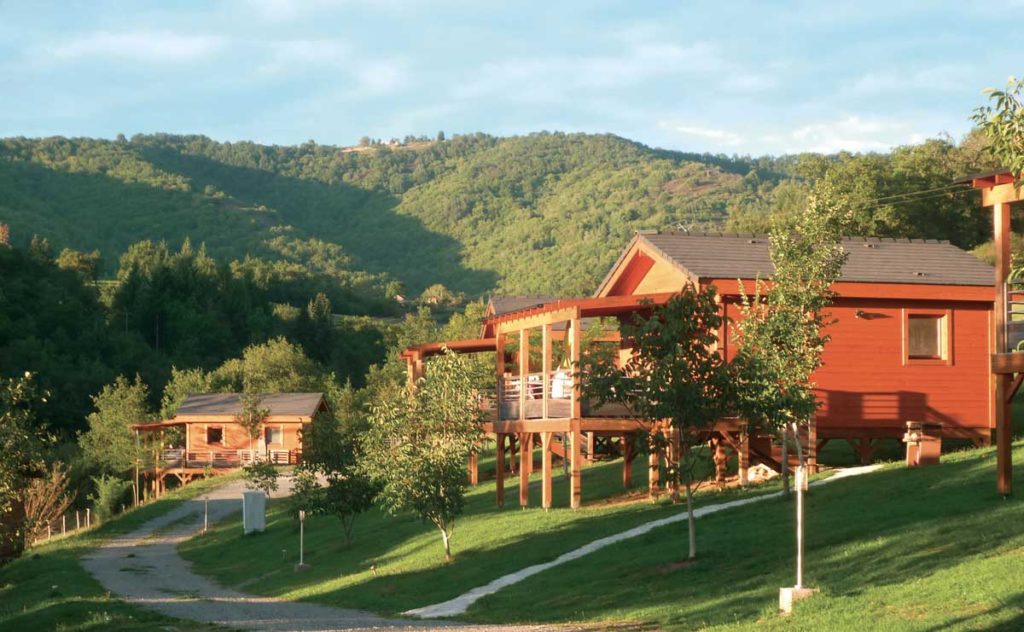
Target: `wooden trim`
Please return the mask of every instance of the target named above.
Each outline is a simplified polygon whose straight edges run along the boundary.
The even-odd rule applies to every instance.
[[[952,366],[954,362],[953,309],[930,309],[902,308],[901,312],[902,328],[902,366]],[[936,358],[914,358],[909,355],[909,330],[910,320],[914,317],[924,317],[940,319],[940,356]]]
[[[505,435],[502,433],[496,433],[496,463],[495,467],[496,489],[496,503],[499,508],[503,507],[504,503],[505,454]]]
[[[991,368],[993,373],[1000,374],[1014,374],[1024,372],[1024,352],[1011,352],[1009,353],[994,353],[991,357]]]
[[[581,320],[577,317],[570,322],[570,355],[571,369],[573,373],[573,387],[570,397],[571,417],[575,420],[579,420],[582,415],[582,408],[581,404],[582,390],[581,379],[579,375],[579,364],[581,356]]]
[[[519,371],[519,417],[520,421],[525,421],[526,417],[526,398],[529,388],[528,384],[529,370],[529,329],[521,329],[519,335],[518,365]],[[500,411],[500,398],[498,403]]]
[[[1001,178],[996,175],[995,179],[996,183],[992,186],[987,186],[981,189],[982,195],[982,206],[985,207],[1024,201],[1024,183],[1017,185],[1013,184],[1012,176]]]
[[[531,314],[533,310],[529,310],[526,315],[518,316],[514,313],[500,319],[496,323],[496,333],[505,333],[538,327],[547,324],[566,321],[579,317],[580,309],[576,306],[568,306]]]
[[[551,389],[550,385],[552,369],[552,324],[545,324],[542,328],[542,399],[541,403],[542,409],[542,418],[549,419],[549,400]]]
[[[992,303],[996,294],[993,286],[886,283],[846,282],[837,282],[831,286],[838,299],[851,298],[917,300],[932,300],[947,303],[954,301]],[[726,297],[741,297],[739,280],[735,279],[713,279],[702,279],[702,285],[713,285],[718,293]],[[743,279],[742,283],[749,295],[754,291],[754,279]],[[770,287],[770,281],[765,281],[766,285]]]
[[[1005,400],[1006,404],[1011,404],[1013,399],[1024,381],[1024,373],[1020,373],[1015,376],[1005,396]]]

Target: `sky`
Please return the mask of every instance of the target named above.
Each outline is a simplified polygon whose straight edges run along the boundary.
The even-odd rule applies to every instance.
[[[1004,0],[999,6],[975,1],[855,2],[626,1],[352,0],[223,0],[219,2],[63,2],[0,0],[0,136],[113,136],[157,132],[203,134],[222,141],[250,140],[270,144],[355,144],[362,135],[378,138],[481,132],[505,136],[541,131],[612,133],[658,147],[687,151],[756,155],[814,151],[879,151],[945,134],[957,139],[970,129],[970,113],[985,101],[982,88],[1004,86],[1009,75],[1024,73],[1024,48],[1004,28],[1024,0]]]

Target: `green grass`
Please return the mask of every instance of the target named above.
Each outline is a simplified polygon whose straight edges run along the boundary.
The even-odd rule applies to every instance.
[[[793,503],[774,499],[750,508],[706,516],[698,522],[700,558],[693,566],[678,568],[669,565],[684,550],[685,524],[666,527],[541,574],[478,602],[465,617],[478,622],[547,621],[641,622],[662,628],[856,630],[1024,629],[1024,506],[1019,496],[1004,500],[995,493],[994,450],[982,449],[947,455],[939,466],[910,471],[894,463],[881,472],[814,490],[807,498],[806,585],[821,589],[821,595],[801,604],[791,619],[774,614],[779,587],[794,584]],[[1024,443],[1016,443],[1014,459],[1024,461]],[[1018,466],[1016,480],[1018,490],[1024,482]]]
[[[192,561],[194,570],[226,584],[253,593],[366,609],[389,614],[446,600],[507,573],[551,559],[593,540],[682,510],[667,501],[609,502],[622,494],[620,460],[583,469],[583,508],[577,511],[568,510],[568,484],[558,472],[552,488],[556,508],[546,512],[539,508],[539,474],[535,474],[531,487],[531,508],[523,510],[518,507],[518,477],[506,482],[506,508],[495,509],[493,479],[471,490],[465,514],[457,523],[453,539],[454,563],[444,564],[441,538],[436,530],[409,516],[392,517],[375,510],[357,518],[353,545],[346,547],[338,519],[326,516],[306,520],[306,561],[312,568],[299,574],[292,569],[298,557],[298,527],[283,500],[270,503],[266,533],[244,536],[237,516],[215,526],[209,534],[187,541],[179,547],[184,557]],[[770,483],[756,490],[703,493],[698,496],[699,505],[777,488]],[[634,463],[635,493],[642,498],[646,483],[645,464],[638,458]],[[494,467],[490,460],[482,468]]]
[[[148,520],[165,513],[181,502],[226,481],[227,476],[204,481],[198,481],[182,489],[171,491],[160,500],[118,517],[90,531],[35,547],[20,558],[0,568],[0,630],[124,631],[133,630],[180,630],[215,629],[211,626],[176,620],[113,598],[79,563],[79,557],[108,538],[132,531]]]

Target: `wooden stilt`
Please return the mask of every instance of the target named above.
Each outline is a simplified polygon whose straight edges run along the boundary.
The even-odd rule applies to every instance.
[[[1013,375],[997,374],[995,378],[996,384],[996,436],[997,449],[996,456],[997,480],[997,490],[1000,495],[1007,496],[1012,493],[1012,444],[1013,440],[1012,409],[1012,401],[1006,401]]]
[[[657,495],[659,491],[660,480],[659,461],[659,450],[652,445],[648,458],[648,484],[649,494],[653,497]]]
[[[542,507],[546,510],[550,509],[552,502],[552,473],[551,444],[553,432],[543,432],[541,435],[541,447],[542,457],[541,461],[542,475]]]
[[[622,478],[624,488],[628,489],[632,487],[632,463],[634,459],[634,449],[632,435],[625,433],[622,437],[623,465],[623,471]]]
[[[476,486],[479,482],[479,477],[478,454],[475,448],[469,455],[468,471],[469,473],[469,481],[471,485]]]
[[[738,474],[740,485],[746,487],[749,483],[750,451],[750,439],[747,430],[743,429],[740,433],[739,440],[738,463]]]
[[[806,448],[807,452],[806,465],[809,473],[818,473],[818,463],[817,459],[818,453],[818,448],[816,428],[816,420],[812,416],[807,429],[807,439]]]
[[[580,431],[580,420],[575,418],[572,422],[571,442],[570,475],[570,505],[572,509],[578,509],[581,503],[581,476],[582,456],[581,452],[583,437]]]
[[[505,434],[501,433],[496,433],[496,465],[495,469],[496,483],[496,503],[499,508],[503,507],[504,503],[505,455]]]
[[[587,450],[586,448],[586,461],[591,462],[595,461],[596,443],[596,434],[592,432],[585,433]]]
[[[520,441],[521,445],[520,456],[519,501],[521,507],[526,508],[529,504],[529,471],[530,473],[529,460],[532,455],[528,447],[529,440],[526,433],[520,435]]]
[[[1005,202],[996,202],[993,206],[993,217],[995,252],[995,293],[993,326],[994,330],[992,338],[996,353],[1005,353],[1008,349],[1005,326],[1007,315],[1006,292],[1006,280],[1009,274],[1011,265],[1011,235],[1010,204]],[[1010,390],[1013,376],[1008,374],[996,374],[995,379],[995,405],[997,450],[996,457],[997,479],[997,490],[1000,495],[1007,496],[1012,493],[1012,442],[1013,436],[1011,399]]]

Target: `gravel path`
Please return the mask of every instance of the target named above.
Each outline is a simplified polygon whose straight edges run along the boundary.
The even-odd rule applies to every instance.
[[[146,523],[133,532],[112,539],[83,557],[82,564],[104,587],[126,602],[155,610],[171,617],[221,625],[240,630],[315,631],[397,628],[433,629],[458,625],[452,623],[386,619],[367,612],[249,595],[225,588],[191,571],[190,564],[179,556],[176,545],[196,534],[202,527],[204,498],[209,498],[209,519],[212,524],[241,509],[242,482],[234,482],[225,485],[196,500],[187,501],[173,510]],[[291,480],[282,478],[281,489],[275,496],[289,493]],[[480,626],[459,626],[460,631],[494,629]],[[549,628],[531,627],[506,629],[540,630]]]

